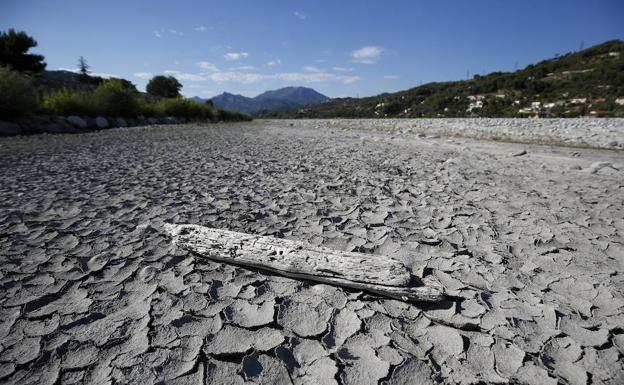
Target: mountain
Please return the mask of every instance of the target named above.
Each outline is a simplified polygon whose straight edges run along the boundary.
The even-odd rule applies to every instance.
[[[310,88],[302,87],[287,87],[276,90],[267,91],[253,98],[258,101],[279,100],[285,100],[291,103],[301,105],[311,105],[320,103],[330,98]]]
[[[476,75],[469,80],[428,83],[408,90],[362,98],[337,98],[312,106],[273,115],[281,117],[324,118],[439,117],[522,117],[533,116],[556,117],[591,116],[609,116],[624,117],[624,40],[612,40],[581,51],[567,54],[533,64],[514,72],[495,72],[485,75]]]
[[[267,91],[253,98],[232,94],[226,92],[211,99],[215,107],[229,109],[242,112],[259,115],[270,113],[279,113],[303,107],[310,106],[320,103],[329,99],[328,97],[319,93],[311,88],[301,87],[287,87],[276,90]]]

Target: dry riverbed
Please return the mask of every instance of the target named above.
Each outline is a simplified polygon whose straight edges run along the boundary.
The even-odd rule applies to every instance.
[[[355,121],[257,121],[249,123],[199,126],[165,126],[108,130],[83,134],[0,138],[0,382],[10,384],[136,383],[199,384],[390,384],[433,383],[622,384],[624,375],[624,151],[507,143],[443,136],[438,132],[419,137],[409,122],[388,132],[367,120],[360,131]],[[304,241],[337,249],[395,256],[418,277],[433,276],[443,284],[450,298],[438,304],[407,303],[336,287],[280,277],[203,259],[173,246],[164,229],[164,223],[186,223]],[[614,138],[601,137],[595,142],[622,141],[616,129]]]

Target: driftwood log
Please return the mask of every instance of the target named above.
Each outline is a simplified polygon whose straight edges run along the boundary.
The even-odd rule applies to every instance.
[[[414,279],[407,268],[398,260],[385,256],[339,251],[324,247],[314,246],[304,242],[242,233],[187,224],[179,225],[167,224],[166,228],[175,244],[200,256],[222,262],[260,269],[294,278],[314,281],[362,290],[389,297],[406,301],[418,301],[435,302],[445,298],[444,291],[440,284],[430,278],[421,280]],[[416,286],[413,281],[418,281]]]

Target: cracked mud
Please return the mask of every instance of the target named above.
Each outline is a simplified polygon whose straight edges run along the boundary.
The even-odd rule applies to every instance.
[[[417,136],[413,134],[319,127],[305,122],[258,121],[246,124],[115,129],[87,134],[1,138],[0,148],[0,384],[394,384],[431,383],[624,384],[624,156],[622,152]],[[419,279],[433,275],[445,286],[449,299],[440,303],[407,303],[323,284],[315,284],[210,261],[174,247],[163,230],[164,223],[186,223],[304,241],[337,249],[395,256]]]

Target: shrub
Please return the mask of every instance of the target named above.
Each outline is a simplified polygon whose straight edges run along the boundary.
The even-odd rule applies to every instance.
[[[93,98],[89,92],[85,92],[73,91],[66,88],[55,93],[45,95],[43,99],[43,107],[46,112],[53,115],[97,115],[97,109],[93,102]]]
[[[200,104],[187,99],[177,98],[173,98],[171,99],[165,99],[161,100],[156,103],[156,109],[161,116],[170,116],[183,117],[192,120],[211,120],[216,117],[215,110],[208,105]]]
[[[4,119],[8,120],[28,115],[35,111],[39,106],[38,99],[29,78],[9,69],[9,68],[0,66],[0,119]]]
[[[218,112],[217,118],[219,121],[230,122],[246,121],[250,121],[253,119],[249,115],[235,111],[224,109],[219,109]]]
[[[160,75],[152,78],[148,83],[146,87],[146,92],[151,95],[159,97],[168,98],[175,98],[180,96],[179,92],[183,85],[179,83],[177,79],[172,76],[164,76]]]
[[[101,114],[111,116],[133,117],[139,115],[139,104],[136,91],[134,90],[121,80],[112,78],[102,82],[93,93],[93,101]]]
[[[139,103],[138,111],[138,115],[142,115],[146,117],[150,117],[159,116],[161,115],[157,108],[156,104],[154,102],[150,102],[142,100]]]

